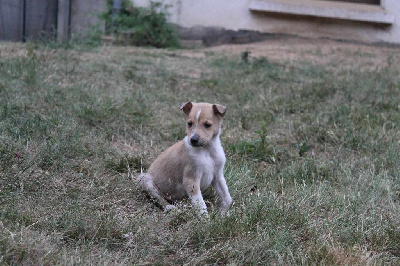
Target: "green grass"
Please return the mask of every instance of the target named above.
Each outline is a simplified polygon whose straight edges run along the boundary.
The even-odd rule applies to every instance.
[[[312,63],[298,59],[288,62],[259,57],[210,52],[117,47],[66,49],[42,45],[1,43],[0,52],[0,264],[8,265],[25,264],[188,264],[193,265],[224,264],[324,264],[335,265],[400,264],[400,70],[399,57],[388,57],[385,63],[365,68]],[[228,158],[225,174],[234,202],[229,217],[221,217],[215,209],[212,192],[206,197],[211,213],[210,220],[198,220],[187,201],[180,203],[178,210],[165,214],[142,193],[136,183],[137,173],[145,170],[160,152],[184,136],[184,120],[179,108],[180,103],[188,100],[221,103],[229,108],[224,120],[222,141]],[[366,60],[365,52],[353,52],[334,50],[336,56],[341,53]],[[383,55],[367,53],[372,60]],[[201,56],[187,56],[187,52]]]

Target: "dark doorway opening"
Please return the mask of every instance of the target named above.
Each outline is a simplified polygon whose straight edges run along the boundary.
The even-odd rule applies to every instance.
[[[58,1],[56,0],[0,0],[0,40],[13,41],[25,41],[29,40],[52,39],[56,38]]]
[[[365,4],[378,5],[382,4],[380,3],[381,1],[379,0],[323,0],[326,1],[330,1],[341,2],[354,3]]]

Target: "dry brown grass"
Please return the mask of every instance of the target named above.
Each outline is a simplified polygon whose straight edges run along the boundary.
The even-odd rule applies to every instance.
[[[0,264],[178,264],[332,264],[336,265],[395,264],[399,262],[400,224],[400,178],[398,168],[400,157],[400,110],[399,49],[328,41],[285,38],[258,44],[218,47],[195,50],[162,50],[130,47],[58,48],[43,45],[0,43]],[[225,174],[234,202],[230,217],[223,218],[213,212],[209,221],[199,220],[192,215],[191,205],[184,201],[175,212],[165,215],[139,191],[135,181],[137,174],[148,166],[161,151],[184,136],[183,117],[178,108],[180,103],[188,100],[220,103],[228,106],[222,139],[228,158]],[[247,64],[243,58],[244,51],[251,51]],[[209,192],[208,203],[212,211],[213,194]]]

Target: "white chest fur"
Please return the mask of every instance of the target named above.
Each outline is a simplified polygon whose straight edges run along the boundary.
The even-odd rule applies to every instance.
[[[226,160],[224,152],[218,137],[213,140],[207,147],[194,147],[189,144],[187,137],[185,137],[184,142],[190,156],[196,166],[196,174],[200,179],[200,188],[202,192],[209,187],[216,176],[223,171],[223,168]]]

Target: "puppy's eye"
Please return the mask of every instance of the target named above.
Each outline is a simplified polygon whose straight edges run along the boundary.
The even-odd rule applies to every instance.
[[[206,123],[204,124],[205,128],[210,128],[212,125],[210,123]]]
[[[191,122],[189,122],[187,123],[188,127],[192,127],[193,123]]]

